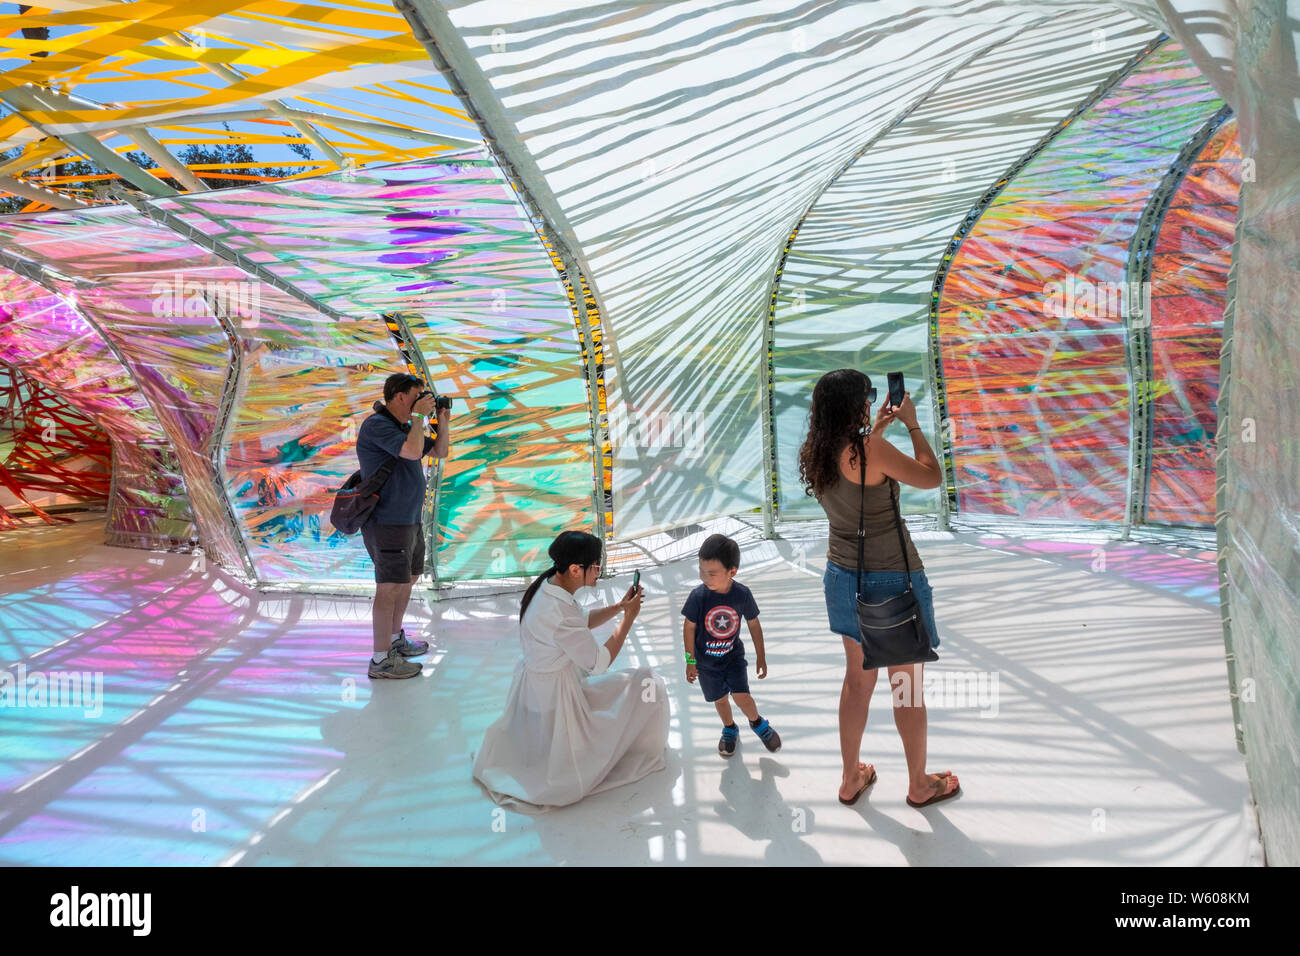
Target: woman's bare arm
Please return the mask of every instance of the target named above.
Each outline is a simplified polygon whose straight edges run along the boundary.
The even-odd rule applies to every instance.
[[[604,645],[609,653],[611,662],[615,659],[622,647],[641,606],[641,600],[644,588],[638,587],[630,590],[630,596],[625,598],[619,605],[614,605],[616,609],[623,610],[624,614],[608,641]]]
[[[907,485],[924,489],[937,488],[941,481],[942,471],[921,430],[917,428],[910,431],[912,437],[914,457],[907,456],[886,440],[880,432],[873,433],[868,449],[868,462],[871,467]],[[843,477],[855,484],[861,483],[859,463],[851,457],[852,444],[841,453],[840,470]]]
[[[942,473],[920,427],[911,430],[914,457],[904,454],[889,442],[881,441],[880,456],[875,462],[885,474],[904,484],[923,489],[937,488],[941,481]]]

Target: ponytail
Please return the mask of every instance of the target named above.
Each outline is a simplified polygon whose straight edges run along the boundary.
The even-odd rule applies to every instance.
[[[524,593],[521,604],[521,608],[519,617],[521,622],[526,611],[534,596],[542,583],[555,574],[557,568],[550,568],[537,577],[529,586]]]
[[[548,554],[552,558],[553,566],[545,571],[534,580],[525,592],[521,601],[520,619],[521,623],[525,613],[537,591],[543,583],[558,572],[563,572],[575,564],[588,567],[601,561],[603,553],[603,545],[599,538],[587,533],[578,531],[564,531],[549,545]]]

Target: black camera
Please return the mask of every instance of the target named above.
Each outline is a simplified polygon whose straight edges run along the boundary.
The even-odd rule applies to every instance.
[[[451,397],[439,395],[435,399],[435,411],[445,409],[450,410],[451,406]],[[417,403],[426,396],[434,394],[433,392],[426,389],[420,393],[412,404]]]

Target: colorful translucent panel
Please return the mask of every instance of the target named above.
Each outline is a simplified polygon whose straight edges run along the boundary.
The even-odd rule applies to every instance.
[[[51,390],[13,366],[0,362],[0,502],[8,501],[11,508],[29,508],[36,517],[48,523],[72,520],[52,514],[52,507],[70,504],[104,508],[109,498],[112,454],[108,433]],[[0,528],[15,528],[20,520],[0,503]]]
[[[358,537],[343,536],[327,521],[334,493],[356,469],[355,432],[391,368],[396,354],[382,323],[366,318],[338,322],[274,288],[258,282],[259,300],[255,325],[240,324],[243,346],[243,391],[228,428],[226,454],[227,489],[260,579],[281,582],[355,579],[373,581],[373,568]]]
[[[147,548],[185,547],[198,538],[180,465],[169,439],[128,370],[124,368],[100,334],[60,297],[24,278],[0,268],[0,356],[52,390],[106,430],[113,441],[113,491],[106,523],[106,543]]]
[[[1124,311],[1131,305],[1115,291],[1125,289],[1130,243],[1146,202],[1183,145],[1223,104],[1176,43],[1167,43],[1050,142],[991,203],[955,254],[939,303],[939,342],[949,414],[953,427],[953,455],[960,512],[1060,519],[1123,520],[1127,506],[1130,417]]]
[[[1232,253],[1242,166],[1235,119],[1221,125],[1189,169],[1173,197],[1160,228],[1152,258],[1151,327],[1152,360],[1151,463],[1145,515],[1147,522],[1210,525],[1214,522],[1216,469],[1215,460],[1223,317]]]
[[[189,484],[212,489],[200,514],[205,544],[217,559],[239,566],[230,507],[236,512],[255,571],[262,580],[374,579],[360,542],[337,533],[326,521],[333,492],[356,467],[347,417],[378,391],[392,350],[381,322],[339,323],[279,290],[251,277],[210,252],[120,206],[105,209],[10,219],[25,231],[25,250],[59,256],[59,267],[101,277],[80,299],[119,346],[167,428],[181,463],[198,471]],[[221,309],[242,341],[238,411],[222,449],[212,449],[212,428],[230,363],[226,335],[212,312]],[[73,236],[61,232],[80,217],[98,217],[101,228],[87,228]],[[136,268],[114,276],[117,264],[137,260]],[[210,458],[224,459],[224,473]]]
[[[887,372],[901,371],[932,449],[941,449],[934,427],[929,315],[936,270],[955,229],[992,183],[1124,63],[1151,41],[1151,30],[1120,15],[1100,18],[1091,11],[1063,14],[981,53],[949,76],[935,77],[928,95],[830,185],[800,225],[782,271],[774,320],[775,421],[780,513],[784,516],[821,516],[816,500],[805,496],[798,478],[798,451],[806,433],[811,392],[818,376],[837,367],[854,367],[868,374],[884,402]],[[940,491],[904,487],[900,505],[904,512],[935,513]],[[1102,49],[1078,44],[1077,36],[1102,28],[1109,39]],[[910,436],[897,424],[884,437],[911,453]],[[979,101],[977,116],[967,105]]]
[[[175,219],[167,229],[124,207],[11,219],[13,240],[28,256],[58,270],[54,283],[105,329],[158,414],[194,490],[205,543],[222,562],[237,567],[244,546],[260,578],[270,581],[370,579],[370,562],[360,545],[327,525],[333,492],[356,467],[355,429],[382,395],[383,378],[402,367],[381,315],[402,312],[425,353],[438,390],[457,396],[453,451],[441,486],[442,577],[514,575],[533,568],[559,529],[591,524],[591,431],[572,310],[532,227],[488,158],[475,151],[459,157],[288,183],[267,191],[232,190],[155,203]],[[204,249],[202,237],[215,237],[311,299],[299,299]],[[222,447],[217,446],[224,388],[239,395]],[[242,340],[242,363],[231,364],[229,334]],[[240,545],[224,498],[228,497],[246,538]]]
[[[128,206],[14,217],[5,224],[11,241],[62,277],[52,283],[107,335],[164,429],[184,477],[203,546],[212,559],[230,569],[244,569],[225,503],[219,468],[213,461],[214,428],[230,362],[230,344],[213,312],[215,297],[204,295],[209,282],[222,289],[228,283],[243,285],[243,273],[149,220]]]
[[[300,371],[318,378],[299,379],[286,352],[277,352],[273,380],[257,369],[234,432],[245,449],[256,439],[274,447],[283,444],[287,401],[299,421],[314,415],[313,431],[341,437],[344,425],[361,422],[381,395],[383,376],[404,368],[379,316],[401,312],[422,351],[438,391],[453,396],[452,447],[440,487],[438,576],[456,578],[514,575],[545,564],[545,549],[561,529],[579,527],[592,530],[591,424],[572,310],[543,247],[494,164],[481,151],[468,151],[432,160],[166,201],[160,206],[358,324],[315,323],[297,334],[317,342]],[[317,483],[316,514],[305,515],[306,527],[280,527],[283,541],[317,540],[320,512],[328,512],[327,492],[357,466],[349,443],[334,449],[318,437],[296,445],[301,482]],[[346,366],[368,374],[333,383]],[[276,576],[290,576],[291,567],[280,565]]]
[[[1037,5],[991,5],[977,0],[900,9],[888,4],[640,4],[612,10],[603,3],[412,0],[411,6],[453,60],[469,62],[466,75],[492,100],[475,106],[502,115],[517,169],[534,170],[554,228],[576,248],[605,316],[616,536],[625,537],[760,506],[771,487],[763,471],[760,411],[767,360],[762,347],[777,257],[793,228],[837,170],[945,72],[1060,14]],[[1075,27],[1061,34],[1086,47],[1090,32]]]
[[[201,246],[120,206],[60,216],[95,217],[101,222],[53,245],[68,259],[60,267],[98,276],[100,284],[78,298],[99,315],[107,334],[114,336],[180,452],[181,463],[194,469],[189,486],[204,488],[199,511],[205,542],[217,558],[240,563],[238,547],[245,549],[260,580],[374,579],[360,542],[337,533],[327,522],[332,493],[356,467],[347,418],[368,403],[386,371],[383,365],[394,353],[381,322],[342,323],[236,267]],[[221,448],[212,446],[226,375],[238,372],[235,407]],[[228,337],[216,315],[220,311],[241,343],[239,366],[231,364]],[[48,251],[34,234],[27,239],[35,252]]]

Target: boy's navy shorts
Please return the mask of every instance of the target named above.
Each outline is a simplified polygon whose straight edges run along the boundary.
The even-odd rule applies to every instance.
[[[697,676],[706,701],[714,702],[730,694],[742,693],[746,694],[750,692],[748,683],[746,658],[743,652],[730,654],[714,663],[707,664],[697,659]]]

